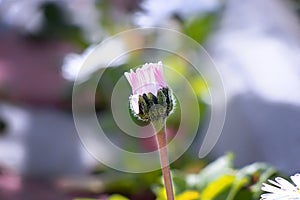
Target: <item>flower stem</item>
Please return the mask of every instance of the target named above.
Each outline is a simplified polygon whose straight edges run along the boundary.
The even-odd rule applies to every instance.
[[[165,127],[165,120],[161,121],[162,120],[159,120],[157,121],[153,123],[152,122],[153,126],[157,132],[156,134],[156,138],[159,150],[160,159],[164,181],[165,187],[166,188],[167,200],[174,200],[174,195],[172,181],[170,170],[168,157],[167,142],[167,137]]]

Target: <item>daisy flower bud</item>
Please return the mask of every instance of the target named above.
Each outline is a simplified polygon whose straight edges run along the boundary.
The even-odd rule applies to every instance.
[[[132,69],[130,72],[125,72],[125,75],[132,88],[132,94],[129,99],[130,101],[130,107],[134,114],[144,121],[154,121],[158,118],[165,118],[169,115],[173,108],[173,100],[172,93],[168,87],[163,76],[163,72],[162,67],[163,65],[161,61],[157,63],[145,63],[142,67],[137,69],[135,73]]]

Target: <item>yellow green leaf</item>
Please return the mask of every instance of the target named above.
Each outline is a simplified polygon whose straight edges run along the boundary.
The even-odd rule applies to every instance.
[[[113,195],[109,197],[108,200],[129,200],[129,199],[123,196],[119,195]]]
[[[236,178],[232,175],[224,175],[222,176],[216,180],[210,183],[203,191],[201,195],[202,198],[200,199],[205,200],[211,200],[213,199],[225,190],[232,185],[235,179]]]
[[[176,196],[175,200],[198,200],[200,197],[200,193],[198,191],[192,190],[188,190],[182,193],[177,196]]]

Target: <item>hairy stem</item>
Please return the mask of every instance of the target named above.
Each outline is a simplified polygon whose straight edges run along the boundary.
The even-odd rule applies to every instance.
[[[174,195],[172,181],[170,170],[168,157],[167,142],[167,137],[165,127],[165,120],[162,121],[160,121],[152,124],[157,132],[156,135],[157,142],[159,150],[160,159],[164,181],[165,187],[166,188],[167,200],[174,200]]]

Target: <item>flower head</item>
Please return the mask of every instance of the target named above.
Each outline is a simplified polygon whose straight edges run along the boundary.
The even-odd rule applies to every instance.
[[[172,102],[173,104],[172,96],[171,92],[167,86],[163,74],[162,65],[163,67],[162,61],[157,63],[145,63],[142,67],[137,69],[135,73],[132,69],[129,73],[125,71],[125,75],[132,88],[132,94],[130,97],[130,104],[131,108],[136,115],[141,119],[146,121],[151,120],[151,115],[150,111],[154,105],[158,105],[162,106],[159,112],[167,116],[171,111],[173,107]],[[165,108],[165,110],[162,109]]]
[[[271,180],[268,180],[270,184],[263,183],[262,190],[269,193],[262,194],[261,196],[261,200],[300,200],[300,174],[294,174],[296,175],[290,177],[293,183],[291,183],[288,181],[280,177],[275,178],[275,181]]]

